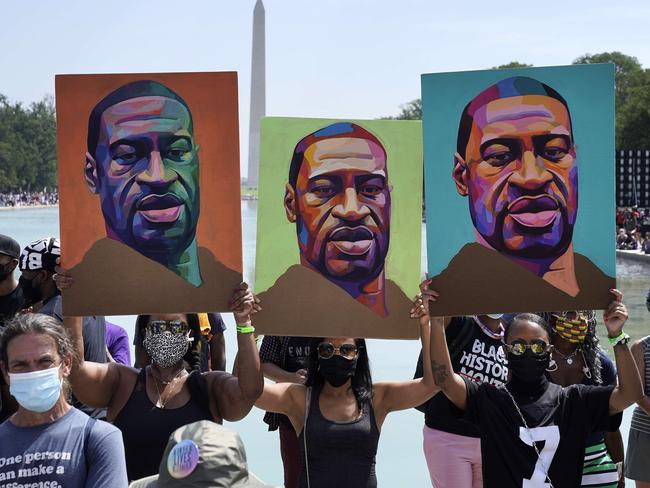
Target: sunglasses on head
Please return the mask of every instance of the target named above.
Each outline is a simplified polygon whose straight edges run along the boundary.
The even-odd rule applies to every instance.
[[[187,323],[181,320],[174,320],[170,321],[164,320],[153,320],[148,323],[146,327],[151,333],[156,334],[166,332],[170,332],[175,334],[179,334],[187,332],[188,328]]]
[[[317,346],[318,356],[323,359],[329,359],[337,354],[347,359],[354,359],[358,353],[358,347],[354,344],[342,344],[341,346],[337,347],[332,344],[328,342],[322,342]]]
[[[540,339],[536,339],[529,344],[522,340],[517,339],[510,344],[504,344],[507,351],[511,353],[516,356],[520,356],[525,353],[526,349],[530,349],[533,354],[540,356],[549,351],[550,345],[544,341]]]

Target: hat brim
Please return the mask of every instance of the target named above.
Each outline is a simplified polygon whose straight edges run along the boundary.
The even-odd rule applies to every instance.
[[[253,474],[249,472],[248,481],[236,484],[231,488],[277,488],[263,482]],[[154,488],[158,487],[158,475],[153,475],[148,477],[133,481],[129,486],[129,488]]]
[[[133,481],[129,486],[129,488],[154,488],[158,486],[158,480],[159,476],[157,474],[148,477]]]
[[[249,471],[248,482],[237,485],[237,488],[277,488],[267,484],[261,481],[259,478]]]

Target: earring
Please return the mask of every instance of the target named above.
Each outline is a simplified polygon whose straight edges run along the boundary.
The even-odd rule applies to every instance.
[[[550,356],[549,367],[545,369],[548,372],[553,372],[557,370],[558,368],[558,366],[556,362],[553,357],[552,352]]]

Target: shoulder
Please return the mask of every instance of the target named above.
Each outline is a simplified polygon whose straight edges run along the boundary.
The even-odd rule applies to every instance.
[[[95,440],[99,439],[100,440],[111,434],[121,435],[121,431],[111,423],[99,420],[94,420],[90,419],[88,420],[94,422],[89,433],[91,439]]]
[[[225,332],[226,326],[221,314],[212,312],[207,314],[211,328],[211,333]]]
[[[605,397],[608,399],[614,388],[614,385],[600,386],[596,386],[580,384],[576,384],[565,387],[560,387],[562,396],[569,401],[578,401],[595,400],[601,397]]]

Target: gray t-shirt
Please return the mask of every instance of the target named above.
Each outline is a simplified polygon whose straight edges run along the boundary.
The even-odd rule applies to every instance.
[[[0,425],[0,488],[26,488],[30,487],[67,488],[124,488],[128,487],[123,443],[121,433],[117,428],[103,421],[94,421],[86,433],[86,425],[89,420],[87,415],[73,407],[63,416],[51,423],[32,427],[17,427],[9,419]]]

